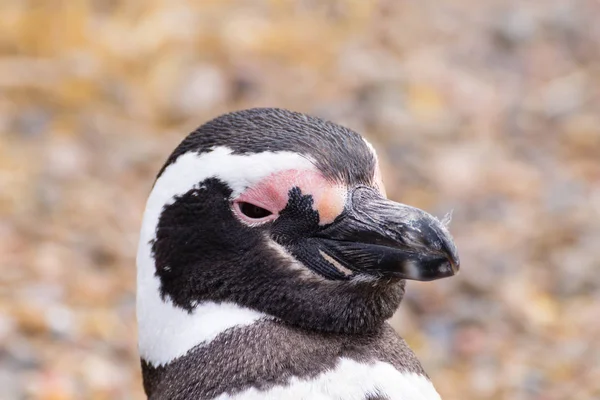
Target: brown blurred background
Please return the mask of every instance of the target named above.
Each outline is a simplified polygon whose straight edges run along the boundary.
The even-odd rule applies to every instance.
[[[156,172],[175,145],[198,125],[226,111],[257,106],[278,106],[321,116],[361,132],[372,141],[383,159],[389,197],[441,215],[454,209],[452,228],[460,251],[463,271],[455,278],[429,283],[409,282],[407,296],[393,324],[415,350],[444,399],[600,399],[600,2],[596,0],[493,0],[283,1],[83,0],[1,1],[0,9],[0,399],[141,399],[142,393],[136,343],[135,300],[135,256],[142,211]]]

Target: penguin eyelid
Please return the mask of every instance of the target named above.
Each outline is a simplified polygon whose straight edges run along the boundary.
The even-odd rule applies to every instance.
[[[278,217],[278,213],[270,210],[254,202],[250,202],[235,200],[232,205],[232,210],[239,220],[244,223],[251,226],[257,226],[275,219]]]
[[[272,212],[266,209],[251,203],[245,202],[238,202],[237,204],[241,213],[247,217],[253,219],[260,219],[265,218],[273,214]]]

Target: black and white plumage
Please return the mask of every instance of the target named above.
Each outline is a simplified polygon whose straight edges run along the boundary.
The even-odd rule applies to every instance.
[[[444,224],[422,210],[386,200],[375,151],[359,134],[330,122],[282,109],[254,109],[226,114],[207,123],[188,136],[171,155],[158,175],[146,206],[138,253],[138,285],[137,304],[140,350],[145,391],[150,399],[292,399],[395,400],[440,399],[413,353],[385,321],[393,315],[403,296],[405,279],[431,280],[456,274],[459,266],[457,251]]]

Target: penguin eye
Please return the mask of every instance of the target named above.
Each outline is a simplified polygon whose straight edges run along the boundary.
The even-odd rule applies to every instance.
[[[241,212],[246,216],[252,219],[259,219],[264,218],[272,214],[270,211],[250,203],[244,202],[239,202],[239,207]]]

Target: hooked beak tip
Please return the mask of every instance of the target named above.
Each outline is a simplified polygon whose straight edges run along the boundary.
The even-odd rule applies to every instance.
[[[445,264],[446,266],[445,271],[446,269],[446,274],[441,274],[445,276],[443,277],[448,277],[453,276],[458,274],[460,270],[460,261],[456,252],[457,251],[451,251],[447,250],[443,253],[446,260]]]
[[[460,269],[460,261],[456,259],[450,257],[448,260],[449,263],[452,271],[452,275],[456,275],[459,273]]]
[[[406,277],[410,279],[425,281],[430,281],[454,276],[458,274],[460,268],[459,263],[456,259],[449,257],[444,257],[444,259],[438,259],[437,264],[435,261],[431,264],[429,266],[423,265],[416,275],[410,275]]]
[[[445,253],[447,259],[449,264],[452,271],[452,275],[458,274],[460,269],[460,260],[456,250],[456,248],[452,239],[447,239],[450,241],[450,245],[446,244]]]

